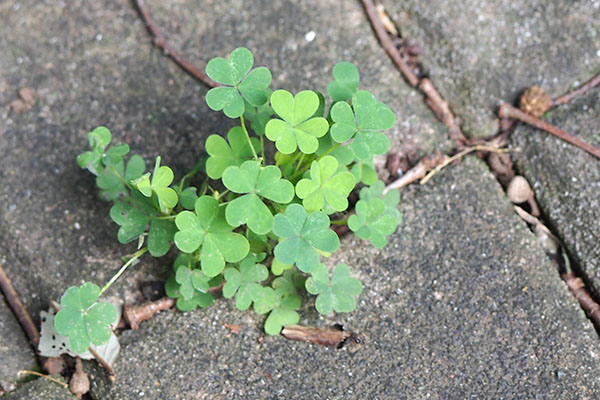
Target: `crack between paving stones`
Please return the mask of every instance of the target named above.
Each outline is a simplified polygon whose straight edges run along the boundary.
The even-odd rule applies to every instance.
[[[390,49],[392,34],[385,30],[381,21],[375,11],[373,0],[362,0],[366,15],[371,24],[374,34],[378,41],[409,85],[419,90],[430,109],[439,120],[447,126],[450,138],[455,140],[457,151],[464,148],[465,142],[461,140],[462,130],[456,123],[455,116],[451,111],[447,103],[435,89],[428,76],[422,72],[426,68],[417,60],[414,64],[420,72],[416,75],[412,70],[406,71],[408,67],[404,60],[398,60],[401,56],[398,48]],[[588,319],[600,337],[600,320],[591,316],[583,302],[573,290],[571,290],[565,278],[569,273],[576,279],[580,278],[585,286],[581,289],[586,292],[585,296],[593,302],[592,309],[599,307],[600,295],[583,269],[577,258],[566,248],[556,225],[546,214],[542,208],[538,217],[541,223],[559,240],[557,255],[547,255],[556,266],[559,277],[565,284],[567,290],[573,295]],[[499,138],[504,143],[516,124],[513,123],[511,128],[506,131],[501,130],[491,140]],[[494,172],[487,158],[479,157],[484,161],[506,194],[507,188]],[[401,31],[396,23],[388,16],[392,23],[396,26],[398,34],[393,37],[402,40],[406,46],[406,39],[402,37]],[[513,170],[517,176],[519,171],[512,166]],[[467,135],[467,142],[471,138]],[[461,135],[456,134],[457,129]]]

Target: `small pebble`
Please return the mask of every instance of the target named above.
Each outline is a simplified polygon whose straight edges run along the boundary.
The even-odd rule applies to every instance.
[[[315,39],[316,35],[317,34],[313,31],[309,31],[309,32],[305,34],[305,40],[309,42],[311,42]]]
[[[74,225],[73,225],[76,230],[80,230],[81,227],[79,223],[77,222],[75,222]]]

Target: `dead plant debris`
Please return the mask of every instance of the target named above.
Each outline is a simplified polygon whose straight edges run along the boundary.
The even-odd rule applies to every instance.
[[[345,331],[341,325],[337,325],[332,328],[321,328],[297,325],[286,325],[282,331],[282,333],[287,339],[302,341],[326,346],[341,347],[348,337],[352,337],[352,333],[348,331]]]

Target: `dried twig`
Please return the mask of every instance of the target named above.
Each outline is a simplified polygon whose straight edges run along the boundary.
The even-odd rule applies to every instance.
[[[499,108],[498,114],[500,118],[509,118],[516,119],[529,124],[539,129],[544,130],[582,149],[599,158],[600,158],[600,149],[599,149],[568,133],[556,127],[545,121],[527,114],[524,112],[506,103]]]
[[[424,77],[419,83],[419,87],[427,97],[426,102],[434,112],[438,119],[448,127],[450,138],[456,141],[460,145],[464,145],[467,140],[461,129],[449,108],[448,103],[443,99],[430,80]]]
[[[99,364],[106,369],[112,382],[116,382],[116,377],[114,372],[111,366],[103,358],[96,350],[91,347],[87,350],[89,350]]]
[[[498,152],[501,153],[512,151],[511,149],[501,149],[489,146],[483,145],[477,145],[465,149],[451,157],[446,158],[445,160],[433,168],[420,182],[421,186],[425,184],[437,173],[442,169],[456,160],[474,151]]]
[[[289,339],[314,343],[327,346],[338,346],[353,334],[351,332],[333,328],[327,329],[296,325],[286,325],[282,331],[282,334]]]
[[[0,264],[0,288],[7,302],[13,311],[29,339],[30,343],[36,351],[40,336],[39,332],[36,326],[33,322],[29,313],[24,305],[21,301],[11,282],[3,268]]]
[[[19,370],[19,375],[24,374],[29,374],[38,376],[47,379],[60,385],[66,388],[68,388],[68,384],[64,382],[62,382],[50,376],[42,374],[36,371],[26,370],[21,370],[20,372]]]
[[[140,323],[151,318],[160,311],[168,309],[175,305],[175,300],[168,297],[164,297],[156,301],[147,303],[137,306],[125,306],[123,312],[123,317],[132,329],[138,329]]]
[[[600,305],[594,300],[585,286],[585,284],[582,279],[569,273],[565,273],[560,276],[565,282],[571,292],[579,302],[581,307],[586,311],[590,319],[598,326],[600,326]]]
[[[414,87],[418,86],[419,79],[412,71],[409,66],[405,63],[399,51],[393,43],[384,26],[379,17],[378,12],[372,0],[362,0],[365,11],[381,44],[397,67],[398,67],[408,83]]]
[[[189,61],[177,52],[166,40],[162,35],[158,27],[152,19],[150,13],[143,0],[133,0],[135,5],[138,10],[140,15],[152,37],[155,45],[162,50],[163,50],[166,55],[174,60],[176,64],[180,66],[186,72],[209,87],[216,87],[220,85],[208,77],[204,72],[197,68]]]
[[[438,150],[437,151],[423,158],[411,169],[406,172],[398,179],[387,186],[384,190],[384,194],[393,189],[400,189],[419,179],[423,178],[427,173],[429,171],[444,161],[448,157]]]
[[[583,94],[592,88],[600,84],[600,73],[594,77],[589,81],[579,87],[568,93],[552,101],[551,106],[555,106],[567,103],[573,99]]]
[[[227,323],[223,324],[224,327],[230,330],[230,332],[234,334],[238,334],[241,332],[242,328],[242,326],[238,324],[228,324]]]

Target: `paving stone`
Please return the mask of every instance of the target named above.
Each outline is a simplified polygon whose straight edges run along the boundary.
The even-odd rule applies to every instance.
[[[206,88],[189,77],[153,46],[144,26],[129,1],[82,3],[29,1],[6,1],[0,11],[0,19],[9,23],[0,26],[0,47],[8,50],[0,60],[1,91],[0,96],[0,147],[4,150],[0,165],[0,201],[0,230],[6,239],[0,244],[0,253],[6,260],[6,268],[34,317],[69,286],[89,280],[100,283],[108,279],[120,266],[119,256],[134,251],[134,245],[122,246],[116,242],[117,227],[109,219],[109,205],[98,200],[93,177],[76,166],[75,157],[87,147],[86,133],[98,125],[107,125],[113,132],[116,142],[129,142],[133,153],[141,153],[150,163],[158,153],[179,177],[192,166],[203,153],[203,140],[213,132],[225,133],[233,122],[206,107],[204,99]],[[390,103],[400,121],[390,135],[395,147],[410,141],[424,153],[448,144],[445,128],[437,121],[415,92],[403,83],[372,35],[358,4],[344,5],[347,17],[343,20],[329,10],[337,2],[304,4],[287,1],[265,2],[251,7],[238,0],[227,6],[216,1],[201,5],[191,1],[165,4],[157,2],[148,2],[157,22],[191,60],[201,66],[213,56],[226,56],[234,47],[245,45],[255,50],[257,63],[273,67],[276,87],[287,87],[294,90],[316,87],[325,90],[333,65],[344,57],[360,65],[366,87],[372,87],[380,99]],[[168,260],[151,261],[148,257],[144,267],[133,270],[109,294],[132,303],[139,279],[150,279],[148,271],[160,278],[166,278]],[[35,103],[32,109],[15,114],[9,105],[20,87],[29,87],[35,92]],[[316,38],[310,44],[304,37],[309,30],[316,31]],[[250,22],[266,29],[250,28]]]
[[[28,370],[34,368],[37,363],[32,349],[20,325],[12,312],[0,294],[0,361],[0,386],[6,391],[12,390],[19,379],[18,373],[22,370]]]
[[[48,400],[72,400],[76,399],[68,389],[56,383],[44,378],[39,378],[24,384],[14,391],[7,394],[3,399],[10,400],[35,400],[39,399]],[[58,375],[53,375],[52,377],[64,382],[64,379]]]
[[[320,318],[314,310],[312,301],[306,302],[301,323],[324,326],[338,322],[355,332],[361,343],[351,343],[339,350],[266,336],[261,331],[262,317],[236,310],[230,301],[217,301],[210,309],[183,314],[175,311],[163,312],[136,331],[126,331],[121,335],[122,355],[115,368],[117,383],[93,388],[96,398],[138,398],[200,399],[283,398],[290,399],[397,398],[594,398],[600,390],[599,344],[596,334],[524,223],[518,220],[500,188],[483,164],[470,158],[464,164],[443,171],[424,187],[409,189],[400,205],[406,220],[384,251],[378,251],[351,236],[343,240],[341,251],[326,263],[347,262],[365,285],[356,312]],[[223,327],[224,323],[243,325],[238,336]]]
[[[122,334],[123,352],[116,366],[117,384],[107,385],[99,371],[93,384],[95,398],[186,398],[364,398],[465,397],[592,397],[598,390],[598,343],[596,334],[523,223],[518,220],[493,178],[480,163],[473,160],[442,172],[429,186],[409,189],[402,206],[406,221],[385,251],[376,251],[355,239],[346,239],[335,261],[350,262],[366,286],[356,313],[321,319],[307,302],[302,323],[323,325],[338,322],[357,332],[362,342],[337,350],[262,336],[262,317],[234,310],[231,302],[221,300],[211,310],[190,313],[164,312],[138,330]],[[211,132],[225,132],[232,123],[204,106],[205,90],[149,44],[150,40],[129,1],[73,3],[7,0],[0,9],[0,47],[8,54],[0,59],[0,147],[4,150],[0,165],[0,235],[0,255],[6,259],[5,267],[34,316],[67,287],[88,280],[103,282],[119,267],[118,256],[134,249],[116,243],[116,228],[108,218],[108,206],[97,199],[93,179],[75,166],[74,159],[85,146],[85,132],[100,124],[108,124],[118,141],[128,141],[133,150],[151,160],[159,152],[180,176],[203,152],[202,141]],[[363,66],[364,83],[393,108],[400,122],[390,135],[396,148],[411,140],[424,152],[447,145],[446,132],[423,104],[418,94],[406,86],[375,40],[357,2],[233,1],[229,3],[180,1],[167,4],[156,0],[147,2],[168,37],[199,65],[242,44],[255,50],[257,63],[272,67],[276,86],[297,90],[325,86],[331,68],[341,57]],[[168,260],[145,261],[110,290],[114,296],[130,301],[136,300],[138,280],[166,276]],[[37,97],[33,108],[18,114],[8,110],[18,87],[32,87]],[[242,323],[244,331],[233,336],[222,323]],[[312,30],[316,36],[310,43],[304,36]]]
[[[596,1],[567,2],[560,0],[513,1],[509,0],[495,0],[483,2],[472,0],[449,1],[439,0],[428,1],[410,0],[401,2],[389,0],[383,3],[401,29],[402,35],[423,48],[425,52],[420,58],[429,76],[456,114],[463,119],[465,132],[472,136],[488,136],[498,132],[498,123],[495,112],[500,101],[513,101],[528,87],[534,85],[543,86],[553,98],[587,80],[600,70],[600,3]]]
[[[543,212],[548,219],[553,230],[558,234],[579,268],[593,285],[596,293],[600,292],[600,160],[589,154],[547,133],[522,124],[511,137],[512,146],[521,148],[522,152],[516,152],[512,157],[519,171],[528,178]],[[558,108],[549,112],[544,116],[549,122],[595,146],[600,148],[600,136],[597,129],[600,124],[600,89],[595,89],[570,104]]]

